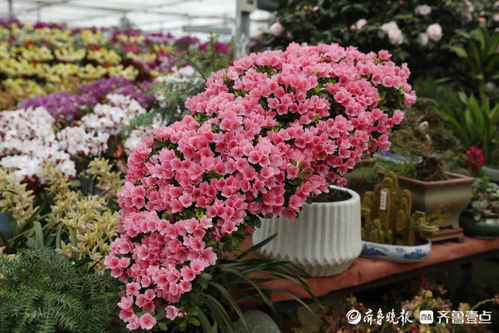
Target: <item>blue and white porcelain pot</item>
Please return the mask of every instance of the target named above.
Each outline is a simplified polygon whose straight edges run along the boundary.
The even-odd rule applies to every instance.
[[[420,245],[409,246],[405,245],[398,245],[386,244],[363,241],[363,244],[361,256],[368,258],[396,262],[403,262],[407,263],[424,261],[431,253],[432,246],[430,241]]]

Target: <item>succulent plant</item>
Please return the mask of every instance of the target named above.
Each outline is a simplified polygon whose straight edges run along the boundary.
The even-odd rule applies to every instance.
[[[487,178],[476,178],[472,186],[472,200],[470,206],[468,210],[473,216],[476,221],[481,221],[486,218],[491,217],[499,218],[499,184],[492,182]]]

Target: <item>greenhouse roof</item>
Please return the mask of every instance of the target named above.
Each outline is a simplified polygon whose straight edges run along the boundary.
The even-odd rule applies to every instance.
[[[13,14],[24,23],[31,23],[42,21],[66,24],[70,27],[83,27],[94,26],[103,27],[122,26],[129,23],[134,27],[153,32],[171,32],[177,35],[212,31],[221,34],[233,34],[235,28],[236,14],[236,0],[112,0],[12,0]],[[251,14],[252,25],[251,30],[252,34],[257,34],[259,30],[267,24],[270,13],[258,10]],[[9,11],[8,1],[4,1],[0,9],[0,16],[9,16]]]

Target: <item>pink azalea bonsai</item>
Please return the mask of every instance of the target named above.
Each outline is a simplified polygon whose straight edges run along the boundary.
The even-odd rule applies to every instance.
[[[248,227],[258,224],[259,218],[279,215],[294,218],[306,200],[313,196],[328,191],[328,184],[346,185],[343,175],[367,153],[387,150],[390,146],[388,135],[394,126],[402,122],[403,114],[398,108],[413,105],[416,97],[407,80],[410,73],[406,65],[396,66],[387,51],[365,54],[352,47],[344,48],[336,44],[311,46],[292,44],[284,51],[271,51],[245,56],[228,68],[212,74],[205,91],[185,103],[192,115],[168,127],[156,130],[129,157],[126,183],[119,194],[121,213],[120,235],[112,246],[112,251],[105,261],[113,276],[127,283],[120,304],[120,316],[131,330],[153,328],[157,320],[183,320],[190,316],[190,293],[196,285],[198,276],[213,266],[224,249],[236,246]]]

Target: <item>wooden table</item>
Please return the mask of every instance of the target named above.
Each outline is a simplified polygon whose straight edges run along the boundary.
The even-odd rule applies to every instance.
[[[409,279],[435,269],[455,263],[464,263],[469,262],[478,257],[493,256],[499,256],[499,239],[489,240],[466,237],[463,243],[447,242],[434,244],[431,254],[425,261],[416,263],[395,263],[386,261],[363,258],[357,258],[348,270],[340,274],[332,276],[306,279],[313,294],[318,297],[327,295],[331,293],[340,291],[350,293],[369,289],[399,281]],[[300,286],[290,281],[278,279],[270,282],[270,286],[285,290],[301,298],[310,298],[309,294]],[[281,293],[273,292],[269,295],[273,302],[278,302],[292,300],[289,296]]]

